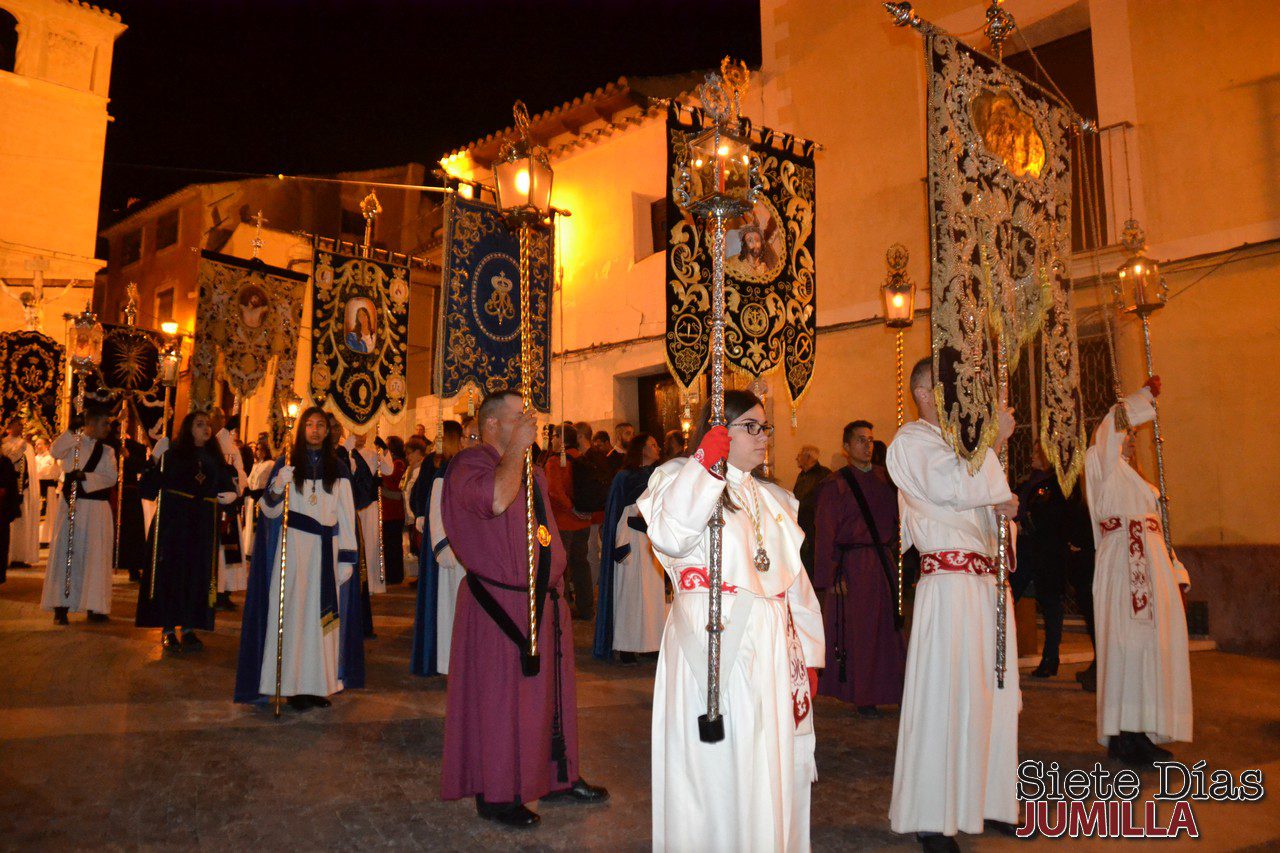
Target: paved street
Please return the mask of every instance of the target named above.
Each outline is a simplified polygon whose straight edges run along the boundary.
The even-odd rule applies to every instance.
[[[273,720],[269,711],[235,706],[230,700],[239,630],[238,614],[222,615],[202,654],[162,660],[156,633],[131,626],[136,590],[118,574],[111,623],[89,626],[81,615],[61,629],[39,608],[40,572],[12,569],[0,595],[0,846],[11,849],[132,848],[234,850],[254,847],[348,849],[393,846],[429,849],[646,849],[649,844],[649,724],[653,663],[609,667],[590,659],[588,625],[577,626],[579,698],[584,776],[614,792],[610,804],[594,807],[546,804],[540,828],[519,834],[476,820],[471,802],[442,803],[438,798],[445,681],[408,675],[412,597],[406,587],[375,600],[378,639],[369,645],[369,689],[335,697],[333,708]],[[819,783],[814,787],[813,838],[815,850],[915,847],[889,831],[887,816],[897,725],[896,715],[866,722],[836,702],[817,702]],[[1210,769],[1262,767],[1268,783],[1280,777],[1280,662],[1205,651],[1193,654],[1197,743],[1175,746],[1176,756],[1189,761],[1208,759]],[[1077,688],[1073,664],[1048,683],[1025,680],[1021,756],[1087,768],[1102,755],[1094,740],[1094,698]],[[1203,838],[1196,850],[1271,848],[1280,843],[1280,814],[1273,794],[1261,804],[1196,804]],[[966,849],[999,849],[1016,843],[989,836],[961,839]],[[1085,842],[1053,841],[1065,850]],[[1161,850],[1191,845],[1161,842]]]

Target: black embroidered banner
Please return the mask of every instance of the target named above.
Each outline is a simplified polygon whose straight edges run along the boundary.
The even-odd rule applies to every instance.
[[[725,252],[726,294],[725,354],[728,365],[757,379],[781,366],[794,411],[812,379],[816,355],[815,190],[814,143],[764,128],[754,128],[743,118],[742,133],[759,159],[763,191],[752,212],[727,223]],[[706,126],[701,110],[683,110],[673,103],[667,116],[668,222],[666,303],[667,309],[666,355],[669,369],[679,385],[687,391],[700,377],[709,360],[712,263],[707,229],[678,207],[672,191],[680,185],[681,163],[687,159],[688,138]]]
[[[446,288],[443,345],[443,397],[458,396],[468,385],[473,385],[482,393],[521,387],[520,285],[518,232],[510,228],[496,207],[452,196],[447,202],[445,257],[443,279]],[[540,412],[550,412],[550,327],[555,243],[551,229],[534,229],[530,253],[531,404]]]
[[[282,428],[283,405],[292,393],[296,366],[297,343],[306,275],[254,261],[207,251],[201,251],[198,270],[199,300],[192,360],[192,408],[206,410],[213,405],[216,380],[220,375],[235,395],[241,399],[253,396],[274,362],[275,374],[269,417],[273,435]]]
[[[87,376],[85,398],[115,408],[123,404],[129,406],[153,440],[170,433],[170,424],[164,424],[165,389],[159,378],[159,361],[165,339],[160,332],[124,325],[104,324],[102,359],[98,368]],[[72,374],[72,399],[78,393],[80,376]]]
[[[407,396],[406,369],[410,285],[408,266],[343,254],[317,246],[313,247],[312,361],[310,384],[312,400],[334,414],[349,431],[365,432],[373,421],[382,414],[394,419],[402,414]]]
[[[998,397],[995,350],[1001,335],[1007,346],[1010,373],[1016,368],[1023,348],[1043,332],[1046,357],[1042,377],[1040,441],[1065,491],[1069,493],[1081,468],[1086,445],[1079,389],[1079,359],[1069,279],[1072,114],[1020,75],[941,32],[930,32],[924,40],[928,64],[927,127],[928,177],[933,250],[931,311],[935,377],[942,431],[957,453],[977,468],[996,438]]]
[[[64,347],[42,332],[26,330],[0,334],[0,413],[4,423],[24,412],[50,439],[56,435],[59,424],[59,407],[62,400],[64,376]]]

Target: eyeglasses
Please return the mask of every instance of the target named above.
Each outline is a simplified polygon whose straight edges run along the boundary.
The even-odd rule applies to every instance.
[[[471,433],[464,436],[464,437],[472,441],[480,441],[480,434]]]
[[[748,434],[754,437],[763,433],[770,438],[774,434],[775,428],[772,424],[765,422],[760,422],[752,420],[731,424],[729,428],[741,428],[746,430]]]

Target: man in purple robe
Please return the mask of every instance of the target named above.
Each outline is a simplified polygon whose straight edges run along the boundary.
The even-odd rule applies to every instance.
[[[845,426],[842,443],[850,464],[831,475],[822,486],[816,509],[815,564],[814,587],[828,591],[823,605],[829,662],[819,678],[819,693],[853,703],[861,716],[872,718],[881,716],[876,706],[900,704],[904,683],[905,645],[897,618],[897,572],[893,549],[898,527],[897,495],[885,468],[871,463],[874,441],[872,423],[859,419]]]
[[[581,802],[604,802],[609,792],[586,783],[579,774],[574,654],[570,613],[564,594],[565,552],[552,514],[542,470],[535,467],[535,547],[537,618],[537,656],[529,655],[529,589],[523,455],[536,438],[535,418],[522,412],[522,396],[508,390],[488,395],[478,413],[481,444],[458,453],[449,464],[442,492],[442,521],[450,546],[468,573],[458,592],[450,655],[441,796],[447,801],[474,795],[479,816],[511,826],[530,827],[540,818],[523,804],[541,799],[563,798]]]

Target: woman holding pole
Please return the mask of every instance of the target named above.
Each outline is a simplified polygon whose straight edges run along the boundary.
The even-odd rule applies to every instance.
[[[801,533],[794,496],[759,476],[772,430],[757,396],[745,390],[724,392],[725,427],[710,427],[710,408],[703,412],[700,442],[693,457],[672,459],[655,470],[637,504],[647,523],[650,540],[677,593],[662,638],[655,688],[652,730],[653,834],[655,850],[808,850],[810,786],[816,775],[811,699],[818,669],[824,665],[825,643],[820,606],[800,559]],[[710,523],[718,503],[723,509],[722,595],[726,614],[721,642],[720,708],[724,722],[724,740],[708,743],[700,738],[698,718],[706,708]],[[719,461],[728,459],[723,479],[712,473]]]

